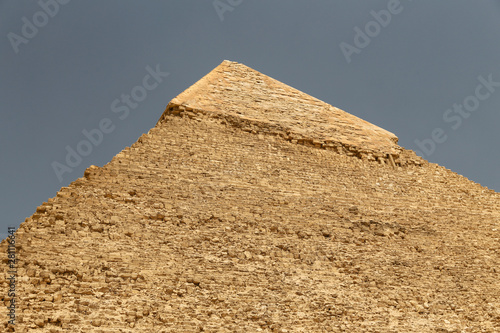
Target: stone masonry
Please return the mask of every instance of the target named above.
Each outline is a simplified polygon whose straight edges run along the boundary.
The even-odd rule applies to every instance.
[[[239,64],[226,61],[194,85],[170,102],[156,126],[102,167],[90,166],[82,176],[40,205],[16,232],[17,277],[16,326],[7,325],[9,276],[6,239],[0,245],[2,263],[0,273],[0,332],[221,332],[500,332],[500,195],[445,168],[425,161],[397,144],[397,136]]]

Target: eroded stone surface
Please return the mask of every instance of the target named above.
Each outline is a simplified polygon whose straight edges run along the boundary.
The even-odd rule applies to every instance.
[[[232,113],[215,116],[209,112],[192,112],[180,103],[162,116],[157,126],[102,167],[89,167],[84,175],[34,210],[34,214],[22,223],[16,234],[18,266],[17,289],[18,302],[16,332],[456,332],[495,332],[500,330],[499,238],[500,198],[498,194],[440,166],[423,161],[419,165],[407,163],[401,166],[374,163],[333,150],[299,144],[265,129],[274,127],[264,120],[258,126]],[[5,239],[1,244],[0,291],[4,305],[8,303],[7,245]],[[0,308],[0,331],[8,331],[6,307]]]
[[[213,117],[222,118],[249,131],[269,133],[280,136],[292,142],[310,145],[372,160],[391,163],[391,156],[397,160],[396,164],[419,164],[422,160],[410,151],[406,151],[397,145],[398,139],[394,134],[306,94],[239,63],[224,60],[219,66],[171,101],[160,121],[167,115],[185,113],[193,118],[198,112]]]

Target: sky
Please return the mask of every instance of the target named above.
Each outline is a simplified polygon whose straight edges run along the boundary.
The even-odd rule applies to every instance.
[[[9,226],[17,227],[45,201],[76,179],[91,165],[102,166],[155,125],[169,101],[225,60],[237,61],[289,85],[396,134],[402,147],[414,150],[431,162],[437,163],[489,188],[500,192],[499,162],[500,82],[500,0],[471,1],[467,0],[364,0],[215,0],[149,1],[109,0],[105,1],[47,0],[28,1],[0,0],[0,213],[0,237],[5,238]]]

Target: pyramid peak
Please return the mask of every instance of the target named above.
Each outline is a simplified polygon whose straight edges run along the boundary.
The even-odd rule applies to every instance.
[[[398,137],[390,132],[309,95],[238,62],[224,60],[221,64],[173,99],[168,105],[159,122],[160,123],[170,114],[178,115],[185,112],[200,113],[211,117],[228,118],[231,123],[238,123],[238,127],[245,127],[251,131],[263,132],[278,135],[295,143],[312,145],[323,148],[336,150],[345,154],[366,157],[370,160],[377,160],[387,159],[388,164],[406,154],[405,160],[420,160],[415,154],[402,153],[403,149],[397,145]]]

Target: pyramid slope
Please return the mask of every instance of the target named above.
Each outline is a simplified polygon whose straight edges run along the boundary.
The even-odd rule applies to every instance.
[[[310,140],[332,145],[338,143],[367,151],[372,151],[383,155],[390,154],[396,155],[400,148],[397,144],[398,138],[392,133],[319,100],[254,70],[242,64],[226,60],[204,77],[171,101],[169,107],[182,106],[192,109],[219,113],[279,127],[296,138]]]
[[[244,131],[246,120],[236,117],[243,125],[239,127],[222,118],[201,113],[180,117],[166,113],[156,126],[102,167],[89,167],[84,175],[37,208],[35,213],[22,223],[16,234],[16,254],[18,259],[16,332],[342,332],[494,332],[500,330],[500,283],[498,277],[499,257],[500,195],[444,168],[427,162],[398,168],[369,162],[331,150],[298,145],[280,136]],[[1,242],[0,292],[6,296],[9,286],[7,267],[7,243]],[[0,307],[0,331],[7,331],[7,307]]]

